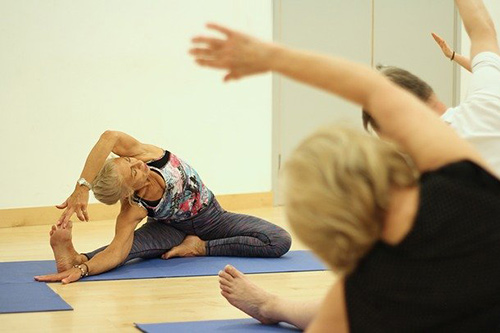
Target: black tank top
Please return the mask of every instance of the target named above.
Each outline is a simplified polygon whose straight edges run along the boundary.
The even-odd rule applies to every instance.
[[[459,161],[422,175],[420,181],[420,203],[413,228],[401,243],[393,247],[380,241],[360,263],[356,270],[345,280],[345,294],[350,328],[351,332],[408,332],[417,331],[432,332],[500,332],[500,181],[482,168],[470,161]]]

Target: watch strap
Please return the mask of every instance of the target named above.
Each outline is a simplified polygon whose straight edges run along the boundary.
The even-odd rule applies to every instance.
[[[76,182],[80,185],[86,186],[89,190],[92,190],[92,185],[84,178],[82,177]]]

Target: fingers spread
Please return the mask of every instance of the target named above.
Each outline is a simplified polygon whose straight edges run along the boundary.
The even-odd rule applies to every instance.
[[[61,209],[62,209],[66,208],[68,204],[67,200],[62,203],[63,204],[56,205],[56,208]]]
[[[63,213],[59,219],[58,221],[58,225],[62,225],[60,224],[64,225],[62,226],[66,225],[69,220],[75,211],[74,208],[67,208]]]
[[[214,49],[219,49],[225,42],[225,41],[220,39],[207,37],[201,36],[199,36],[192,39],[193,44],[194,43],[200,43],[210,45],[208,46]]]
[[[242,75],[233,71],[229,73],[224,77],[224,81],[226,82],[232,80],[236,80],[240,78],[241,78]]]
[[[193,48],[189,50],[189,52],[191,55],[200,56],[211,56],[213,53],[213,51],[209,49],[205,48]]]
[[[82,210],[78,209],[76,212],[76,214],[78,218],[80,221],[84,221],[85,220],[84,216],[82,212]]]
[[[219,60],[207,59],[202,58],[197,58],[195,61],[200,65],[214,68],[225,69],[229,67],[223,61]]]
[[[234,32],[231,30],[220,25],[213,23],[207,23],[206,26],[209,29],[215,30],[220,32],[228,36],[232,35]]]
[[[57,224],[56,222],[57,226],[61,225],[62,223],[63,225],[66,219],[66,213],[64,212],[60,217],[57,222]]]

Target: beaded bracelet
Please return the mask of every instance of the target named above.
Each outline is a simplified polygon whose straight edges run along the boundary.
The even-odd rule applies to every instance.
[[[78,268],[81,272],[81,274],[80,278],[87,277],[89,273],[88,270],[89,270],[87,265],[84,263],[83,263],[79,265],[74,265],[74,268]],[[80,266],[85,265],[86,269],[87,268],[85,272],[82,267]]]

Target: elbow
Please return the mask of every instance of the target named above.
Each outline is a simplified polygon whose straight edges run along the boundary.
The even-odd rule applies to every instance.
[[[112,151],[110,152],[115,152],[115,149],[120,138],[120,132],[111,130],[106,130],[106,131],[102,133],[100,137],[99,142],[103,143]]]
[[[107,140],[105,141],[112,140],[116,140],[116,139],[118,136],[118,132],[116,131],[111,130],[107,130],[101,134],[100,139],[103,140]]]

